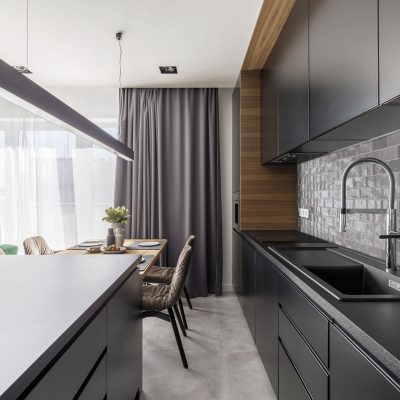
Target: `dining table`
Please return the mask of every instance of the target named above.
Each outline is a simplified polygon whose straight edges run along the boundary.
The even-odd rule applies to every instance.
[[[166,239],[138,239],[131,238],[125,239],[123,245],[126,249],[125,254],[134,254],[143,256],[144,260],[139,266],[140,268],[140,274],[145,276],[160,258],[167,248],[168,240]],[[56,252],[57,255],[79,255],[102,256],[111,256],[108,254],[103,254],[102,252],[94,253],[88,252],[86,247],[82,247],[77,245],[70,248]],[[158,242],[160,245],[149,247],[144,247],[146,246],[141,244],[144,242]]]

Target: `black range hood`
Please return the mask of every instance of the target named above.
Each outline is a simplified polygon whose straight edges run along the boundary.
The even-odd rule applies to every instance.
[[[57,125],[62,127],[71,132],[129,161],[133,161],[134,157],[134,151],[115,138],[110,135],[95,124],[76,111],[47,91],[16,70],[11,66],[0,59],[0,96]]]

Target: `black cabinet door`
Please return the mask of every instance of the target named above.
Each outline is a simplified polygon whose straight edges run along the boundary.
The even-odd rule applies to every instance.
[[[375,400],[379,399],[394,400],[400,398],[400,393],[368,359],[346,338],[334,327],[331,324],[330,331],[330,400],[354,400],[358,399],[367,400]]]
[[[380,85],[380,103],[383,103],[395,97],[400,95],[400,54],[399,50],[400,36],[400,26],[399,22],[400,12],[400,2],[397,0],[379,0],[379,63]]]
[[[279,37],[278,42],[279,53],[278,55],[277,66],[279,85],[279,123],[279,153],[283,154],[308,141],[309,137],[309,101],[308,97],[309,91],[309,70],[308,47],[308,0],[297,0]]]
[[[241,268],[240,245],[240,241],[241,239],[239,235],[236,230],[233,230],[232,237],[232,281],[234,290],[239,298],[241,294]]]
[[[301,380],[281,343],[279,343],[279,400],[311,400]]]
[[[241,274],[242,292],[239,298],[243,312],[252,335],[255,340],[255,250],[241,237]]]
[[[278,394],[278,273],[270,261],[264,256],[256,254],[256,345],[272,386],[277,396]]]
[[[142,280],[137,269],[132,276],[126,281],[112,298],[107,306],[107,399],[112,400],[130,400],[135,399],[137,392],[141,390],[142,384],[142,325],[141,312],[142,290]]]
[[[377,0],[309,0],[309,47],[310,69],[310,137],[313,138],[351,119],[372,108],[378,104],[378,5]]]

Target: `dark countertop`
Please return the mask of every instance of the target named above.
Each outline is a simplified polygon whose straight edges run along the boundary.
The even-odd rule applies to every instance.
[[[344,331],[400,386],[400,301],[384,301],[348,302],[337,300],[286,262],[283,257],[280,257],[271,251],[271,247],[279,246],[274,237],[274,232],[268,231],[255,232],[247,231],[238,232],[248,239],[264,254],[269,258],[272,257],[277,268],[309,297],[332,322]],[[317,247],[321,246],[336,247],[338,252],[360,263],[364,263],[375,267],[384,270],[384,263],[378,260],[360,253],[346,249],[337,245],[301,234],[296,234],[294,230],[287,236],[292,239],[287,242],[279,242],[289,246],[300,247],[312,242]],[[400,276],[400,272],[396,272],[395,276]]]
[[[92,256],[67,255],[58,256],[2,256],[0,262],[0,314],[1,318],[0,335],[0,397],[17,385],[25,387],[33,380],[73,337],[103,306],[125,280],[135,271],[139,256],[135,255]]]

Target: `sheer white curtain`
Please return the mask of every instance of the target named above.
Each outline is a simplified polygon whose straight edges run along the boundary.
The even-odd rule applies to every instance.
[[[53,249],[63,248],[89,238],[104,238],[107,225],[101,221],[105,208],[113,204],[113,198],[115,174],[115,156],[38,117],[0,98],[0,243],[17,244],[22,251],[22,241],[27,237],[35,235],[43,235]],[[117,120],[98,120],[110,133],[116,134]]]

